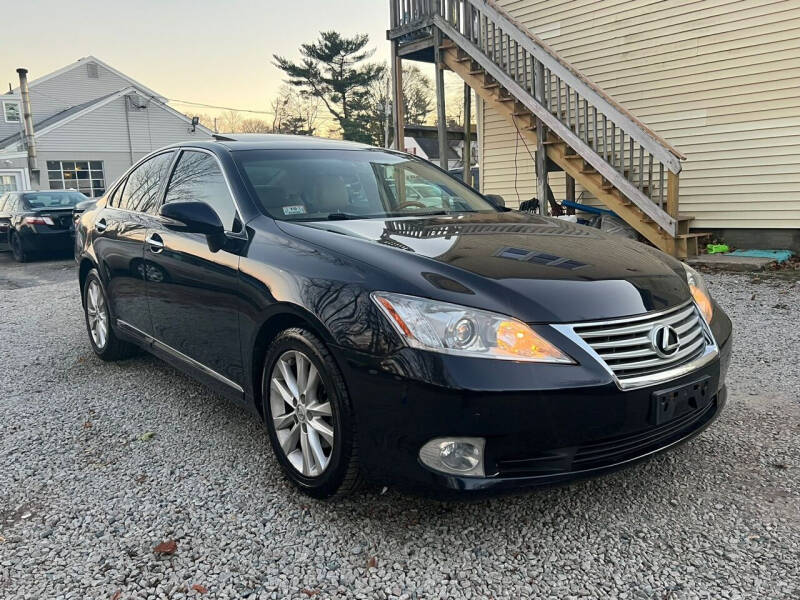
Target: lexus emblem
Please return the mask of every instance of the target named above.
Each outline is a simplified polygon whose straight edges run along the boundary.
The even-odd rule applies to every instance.
[[[667,358],[673,355],[678,351],[680,344],[679,336],[676,330],[672,327],[668,325],[662,325],[652,329],[650,336],[651,346],[658,356],[663,358]]]

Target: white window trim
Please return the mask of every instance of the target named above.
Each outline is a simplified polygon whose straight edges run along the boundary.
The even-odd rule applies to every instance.
[[[4,123],[13,123],[17,124],[22,122],[21,107],[20,109],[21,102],[17,100],[4,100],[2,103]],[[17,104],[17,112],[19,117],[17,121],[11,121],[7,119],[6,110],[6,106],[12,104]]]
[[[0,168],[0,174],[7,175],[9,174],[14,175],[19,175],[22,182],[22,189],[17,191],[27,191],[31,189],[29,174],[27,169],[23,168]]]

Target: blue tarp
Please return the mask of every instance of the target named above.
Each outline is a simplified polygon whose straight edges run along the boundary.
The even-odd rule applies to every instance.
[[[784,262],[793,256],[793,252],[789,250],[759,250],[753,249],[751,250],[737,250],[724,254],[730,256],[737,256],[759,258],[769,258],[775,260],[779,263]]]
[[[606,209],[598,207],[586,205],[575,202],[565,200],[561,202],[561,207],[566,207],[573,208],[577,210],[593,214],[600,214],[598,215],[607,214],[618,216],[613,211]]]

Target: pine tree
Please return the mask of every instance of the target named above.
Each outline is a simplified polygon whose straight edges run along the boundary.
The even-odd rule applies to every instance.
[[[274,54],[274,64],[288,75],[288,83],[298,88],[303,95],[320,98],[341,127],[344,139],[366,142],[373,141],[368,129],[370,114],[369,90],[371,84],[382,76],[384,67],[378,64],[366,62],[375,51],[365,49],[369,41],[369,35],[357,35],[351,38],[344,37],[335,31],[320,32],[320,38],[315,42],[301,45],[300,52],[303,57],[299,64]]]

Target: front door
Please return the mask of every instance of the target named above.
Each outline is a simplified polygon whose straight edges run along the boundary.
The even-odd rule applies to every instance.
[[[220,164],[214,155],[202,151],[184,150],[178,160],[167,185],[164,203],[179,201],[203,201],[214,208],[232,239],[230,244],[217,252],[210,252],[205,235],[169,231],[162,222],[147,231],[144,260],[147,282],[147,289],[154,338],[210,376],[235,389],[242,387],[243,373],[238,320],[241,307],[238,248],[242,247],[239,239],[243,236],[235,204]]]
[[[142,334],[151,335],[152,328],[146,294],[145,279],[144,245],[147,229],[153,225],[163,179],[175,153],[167,152],[155,156],[138,165],[112,193],[108,203],[98,214],[94,224],[94,230],[87,233],[92,236],[100,272],[109,302],[112,317],[118,326],[132,328]]]

